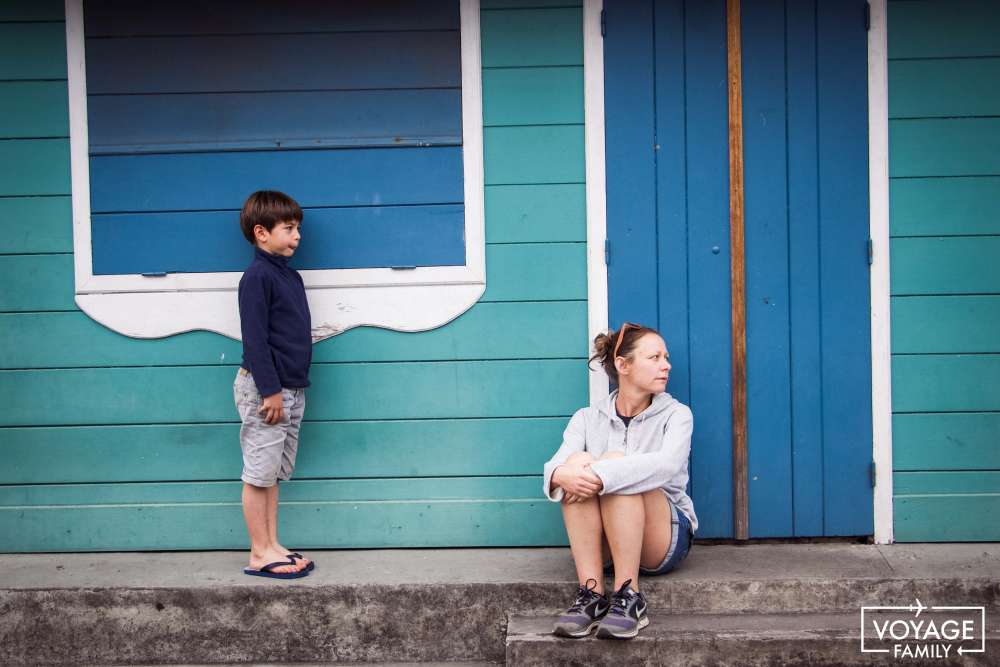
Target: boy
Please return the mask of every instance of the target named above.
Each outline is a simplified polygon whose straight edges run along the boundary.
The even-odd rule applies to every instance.
[[[294,200],[279,191],[257,191],[248,198],[241,211],[240,222],[244,236],[255,248],[254,259],[240,280],[238,293],[243,347],[243,360],[234,383],[234,397],[241,420],[240,441],[244,460],[242,503],[251,545],[249,565],[243,572],[248,575],[287,579],[305,576],[315,567],[311,561],[282,547],[277,538],[278,481],[290,479],[295,461],[312,351],[310,314],[302,279],[287,263],[299,244],[302,210]]]

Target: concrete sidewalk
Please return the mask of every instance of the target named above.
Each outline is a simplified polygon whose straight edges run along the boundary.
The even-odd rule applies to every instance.
[[[246,560],[245,552],[180,552],[49,554],[0,554],[0,589],[149,588],[240,586],[312,587],[342,585],[571,583],[576,580],[572,560],[567,548],[501,548],[497,549],[423,549],[306,551],[317,563],[317,569],[307,578],[291,581],[278,581],[242,575]],[[868,579],[991,579],[1000,584],[1000,543],[901,544],[884,546],[829,543],[815,544],[695,545],[691,555],[677,572],[650,582],[711,580]]]
[[[128,664],[406,662],[502,662],[515,654],[521,664],[533,664],[524,651],[511,653],[508,619],[552,615],[571,601],[577,583],[568,549],[482,549],[303,551],[318,563],[309,577],[289,582],[242,575],[245,552],[0,555],[0,664]],[[642,579],[642,590],[664,625],[683,614],[763,615],[759,622],[774,627],[791,613],[859,615],[861,605],[910,605],[917,597],[926,605],[985,605],[991,655],[1000,647],[1000,544],[932,544],[883,546],[825,543],[815,544],[695,545],[686,562],[669,576]],[[840,633],[843,655],[856,655],[856,639]],[[746,643],[735,642],[731,663],[712,657],[719,664],[738,664]],[[785,651],[803,651],[794,634]],[[707,641],[700,635],[691,637],[692,652]]]

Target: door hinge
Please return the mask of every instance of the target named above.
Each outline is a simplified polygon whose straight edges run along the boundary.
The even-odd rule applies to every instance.
[[[865,27],[866,31],[871,31],[871,8],[870,3],[865,2],[865,14],[864,18],[865,22]]]
[[[870,465],[870,483],[872,488],[875,488],[877,479],[877,470],[875,461],[872,461]]]
[[[601,36],[604,37],[606,36],[606,10],[602,9],[600,15],[600,24]]]
[[[867,260],[869,266],[873,265],[874,257],[874,245],[873,241],[870,237],[867,242]]]
[[[606,266],[610,265],[610,240],[606,239],[604,246],[604,261]]]

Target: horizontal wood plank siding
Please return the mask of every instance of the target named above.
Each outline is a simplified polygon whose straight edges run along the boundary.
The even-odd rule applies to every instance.
[[[588,401],[586,244],[582,110],[582,12],[575,2],[532,2],[486,3],[482,12],[486,173],[498,176],[486,187],[487,290],[480,303],[444,327],[419,334],[369,328],[356,329],[316,345],[296,479],[282,487],[282,538],[307,547],[369,547],[562,545],[566,539],[557,507],[541,497],[541,465],[558,446],[568,416]],[[64,109],[46,110],[44,123],[15,103],[0,107],[0,129],[16,141],[0,141],[0,210],[12,231],[0,244],[0,400],[18,403],[0,429],[0,447],[9,463],[0,472],[0,551],[130,550],[246,548],[240,505],[238,418],[232,403],[231,382],[242,351],[238,343],[208,332],[192,332],[158,340],[132,340],[102,327],[75,308],[66,127],[56,127]],[[22,53],[0,59],[14,80],[58,100],[66,78],[61,2],[56,24],[42,23],[36,31],[55,52],[29,64]],[[18,160],[40,150],[39,167],[25,172]],[[532,37],[517,32],[540,21],[544,28]],[[247,13],[266,11],[269,2],[250,2]],[[24,1],[19,12],[30,17],[35,5]],[[12,221],[31,219],[24,230]]]
[[[356,420],[340,421],[307,421],[302,428],[302,447],[296,463],[295,480],[354,479],[376,479],[385,477],[481,475],[485,469],[492,475],[536,475],[549,456],[552,443],[559,441],[567,419],[563,417],[523,417],[513,418]],[[242,463],[237,450],[239,422],[232,421],[197,424],[153,424],[110,426],[73,426],[8,428],[3,431],[8,442],[22,452],[0,472],[0,485],[103,484],[102,489],[114,491],[116,482],[186,482],[196,485],[192,480],[238,480]],[[116,461],[114,466],[95,465],[95,461]],[[534,497],[535,487],[525,497]]]
[[[1000,189],[1000,98],[995,83],[1000,71],[1000,5],[986,0],[890,0],[888,21],[889,59],[892,362],[894,502],[894,535],[898,541],[957,541],[1000,540],[1000,525],[994,519],[1000,508],[1000,345],[996,332],[1000,329],[1000,219],[995,212]]]
[[[543,498],[496,500],[474,498],[449,500],[282,502],[279,512],[282,539],[303,548],[387,548],[414,547],[533,546],[541,543],[564,544],[566,540],[559,508]],[[93,551],[247,549],[241,506],[235,498],[227,503],[181,503],[66,507],[54,506],[0,508],[0,533],[7,541],[0,548],[32,552],[53,550],[51,535],[60,534],[60,551]],[[381,485],[392,486],[391,479]],[[7,537],[16,535],[16,542]]]

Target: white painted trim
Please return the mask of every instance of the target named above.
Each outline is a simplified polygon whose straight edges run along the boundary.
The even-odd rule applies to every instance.
[[[82,0],[65,0],[65,20],[68,82],[71,183],[74,248],[74,272],[77,289],[87,281],[92,274],[89,171],[88,156],[89,133],[87,116],[85,51],[83,27]],[[73,101],[82,100],[82,104]]]
[[[871,309],[873,459],[877,470],[874,496],[874,539],[877,544],[889,544],[894,541],[893,518],[891,364],[890,304],[889,171],[887,48],[887,23],[886,0],[870,0],[871,26],[868,37],[870,237],[873,245],[873,259],[870,271]]]
[[[317,340],[357,326],[368,325],[407,331],[427,330],[443,325],[471,307],[485,291],[485,229],[480,12],[479,0],[461,0],[462,103],[466,263],[462,266],[421,267],[403,271],[384,268],[301,271],[316,326],[314,336]],[[92,267],[85,50],[82,0],[65,0],[66,21],[76,302],[90,316],[117,331],[133,337],[159,337],[196,329],[207,329],[238,339],[240,335],[235,292],[241,273],[233,272],[171,274],[157,278],[138,275],[93,275]],[[398,287],[407,299],[403,305],[391,292]]]
[[[584,53],[585,132],[588,287],[588,350],[597,334],[608,329],[608,276],[605,262],[606,214],[605,120],[603,38],[601,31],[601,15],[604,0],[585,0],[583,11]],[[590,374],[589,393],[592,404],[607,396],[609,391],[608,377],[598,363]]]

